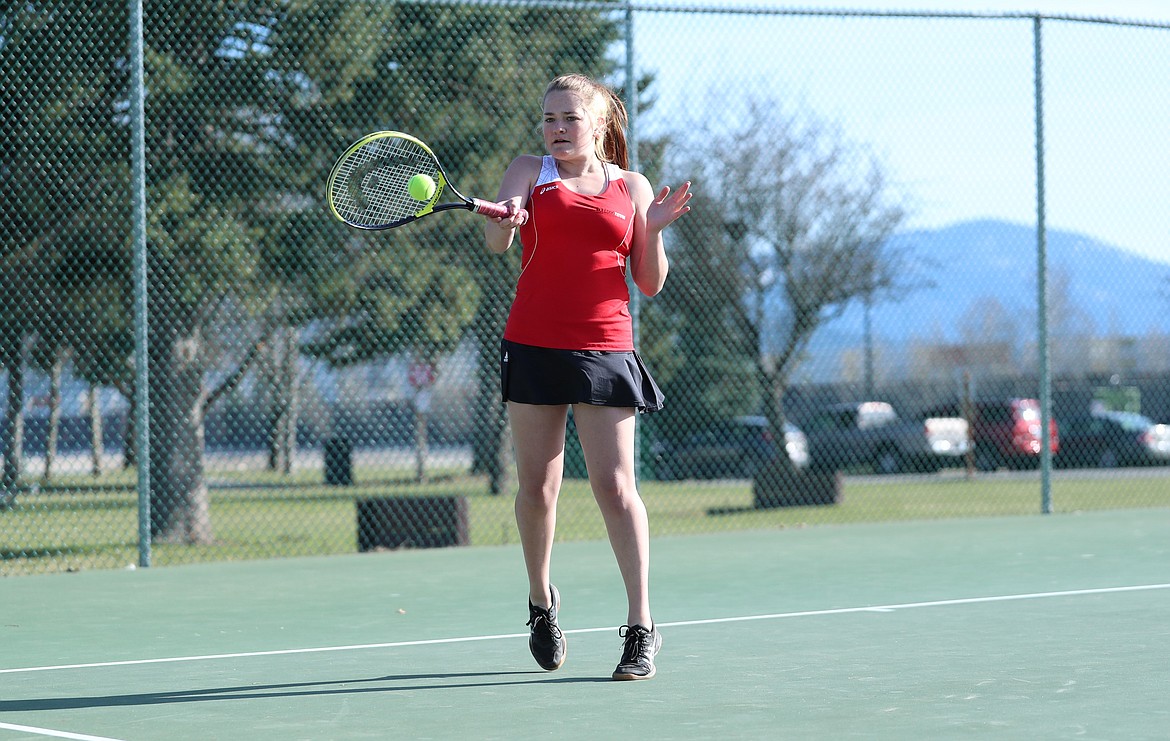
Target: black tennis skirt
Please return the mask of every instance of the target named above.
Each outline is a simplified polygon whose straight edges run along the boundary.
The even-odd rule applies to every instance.
[[[501,387],[504,401],[541,405],[555,405],[584,403],[602,406],[632,407],[644,413],[662,409],[664,396],[635,351],[577,351],[542,348],[503,340],[501,344]]]

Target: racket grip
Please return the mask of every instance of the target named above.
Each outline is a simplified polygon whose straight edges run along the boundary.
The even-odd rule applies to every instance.
[[[477,213],[494,218],[504,218],[510,215],[509,209],[503,205],[493,202],[485,201],[477,198],[473,198],[473,210]],[[520,209],[516,212],[520,215],[522,223],[526,223],[528,219],[528,215],[525,209]]]

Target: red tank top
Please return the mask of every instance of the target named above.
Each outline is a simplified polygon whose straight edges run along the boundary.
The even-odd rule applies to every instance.
[[[633,351],[633,336],[625,271],[633,232],[634,205],[618,167],[610,165],[608,187],[599,195],[580,195],[565,188],[556,171],[555,160],[545,156],[541,175],[526,205],[530,219],[520,230],[522,249],[522,269],[503,338],[517,343],[556,349],[616,351]]]

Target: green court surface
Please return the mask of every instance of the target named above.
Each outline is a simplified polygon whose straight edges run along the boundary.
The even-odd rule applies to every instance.
[[[563,597],[561,622],[569,641],[567,665],[555,673],[540,672],[527,652],[525,589],[519,547],[461,548],[9,578],[0,581],[0,739],[410,739],[632,738],[651,739],[947,739],[1148,739],[1170,737],[1170,509],[988,519],[819,527],[656,539],[653,545],[653,606],[665,640],[655,680],[613,683],[626,605],[614,561],[605,542],[557,544],[552,572]]]

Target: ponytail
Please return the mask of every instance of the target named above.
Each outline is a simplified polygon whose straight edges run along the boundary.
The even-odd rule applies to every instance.
[[[620,97],[610,89],[606,88],[609,101],[605,133],[600,141],[602,152],[599,153],[602,160],[614,163],[624,170],[629,168],[630,161],[626,133],[628,122],[628,113]]]

